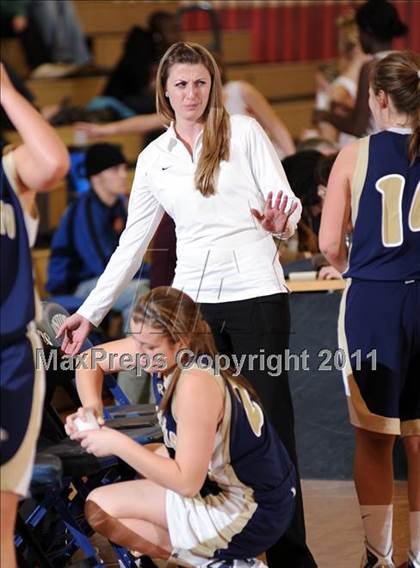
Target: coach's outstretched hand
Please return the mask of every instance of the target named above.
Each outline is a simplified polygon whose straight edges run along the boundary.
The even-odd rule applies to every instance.
[[[288,196],[281,191],[279,191],[273,205],[272,201],[273,197],[273,192],[269,192],[264,207],[263,213],[261,213],[257,210],[251,207],[251,213],[258,221],[264,229],[272,233],[279,234],[285,232],[287,227],[287,222],[289,218],[297,208],[298,202],[292,199],[290,205]]]
[[[76,355],[80,350],[80,349],[92,328],[91,322],[78,313],[75,313],[64,321],[64,322],[57,332],[57,338],[63,336],[63,342],[61,348],[66,355]]]

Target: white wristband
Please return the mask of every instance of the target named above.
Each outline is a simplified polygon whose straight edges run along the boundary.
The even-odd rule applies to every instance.
[[[288,232],[286,231],[282,231],[284,232],[276,233],[272,233],[272,236],[275,238],[282,240],[287,240],[288,238]]]

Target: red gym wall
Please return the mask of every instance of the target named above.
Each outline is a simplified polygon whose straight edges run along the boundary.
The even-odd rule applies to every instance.
[[[308,2],[298,0],[286,2],[282,0],[277,4],[252,6],[250,2],[235,6],[231,2],[219,3],[218,11],[222,30],[249,30],[251,35],[253,61],[258,62],[289,61],[331,59],[337,55],[337,38],[336,19],[361,3],[356,1],[343,2],[331,0],[312,0]],[[410,49],[420,53],[420,0],[402,0],[393,2],[398,10],[402,20],[408,24],[410,31],[407,37],[395,41],[394,45],[395,49]],[[186,15],[183,22],[184,31],[199,31],[209,29],[207,15],[199,12]]]

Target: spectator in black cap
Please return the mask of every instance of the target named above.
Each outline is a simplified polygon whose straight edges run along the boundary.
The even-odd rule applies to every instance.
[[[107,143],[93,144],[88,150],[86,156],[86,174],[92,187],[68,207],[54,235],[52,243],[52,251],[48,269],[47,291],[55,295],[74,295],[84,300],[95,286],[98,278],[102,273],[118,243],[120,235],[125,226],[127,215],[127,167],[126,160],[119,146]],[[143,295],[149,288],[148,267],[144,266],[141,271],[141,278],[137,275],[123,292],[114,306],[115,310],[121,312],[124,322],[124,330],[127,329],[132,303],[137,292]]]
[[[361,46],[364,52],[373,56],[371,61],[366,63],[360,71],[356,103],[352,110],[341,106],[329,111],[316,111],[314,115],[314,122],[328,122],[341,131],[359,137],[375,132],[376,128],[369,110],[369,78],[372,61],[383,58],[392,50],[392,42],[394,38],[403,36],[408,33],[408,26],[400,20],[397,10],[393,4],[387,0],[368,0],[356,10],[356,21],[358,28]]]

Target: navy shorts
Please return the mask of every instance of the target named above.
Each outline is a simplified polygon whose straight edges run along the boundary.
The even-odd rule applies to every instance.
[[[339,324],[339,345],[344,350],[345,368],[343,374],[349,406],[350,418],[353,425],[373,432],[398,435],[420,435],[420,281],[394,282],[385,282],[358,280],[349,281],[341,302]]]
[[[45,390],[43,371],[34,369],[34,354],[35,348],[42,348],[35,330],[31,329],[27,334],[8,345],[3,345],[0,354],[0,371],[1,417],[0,427],[1,485],[1,491],[8,491],[25,496],[29,486],[35,451],[36,442],[39,432],[42,415],[44,388]]]

